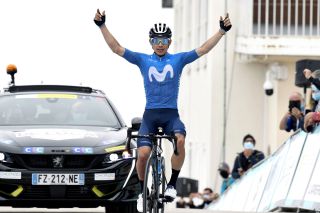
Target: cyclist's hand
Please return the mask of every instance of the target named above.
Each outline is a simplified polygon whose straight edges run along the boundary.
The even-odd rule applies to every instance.
[[[95,15],[94,21],[97,26],[101,27],[105,22],[105,11],[102,12],[102,15],[99,9],[97,9],[97,11]]]
[[[220,30],[224,32],[225,33],[230,30],[232,26],[231,23],[230,18],[229,20],[229,15],[228,12],[223,20],[222,16],[220,16]]]

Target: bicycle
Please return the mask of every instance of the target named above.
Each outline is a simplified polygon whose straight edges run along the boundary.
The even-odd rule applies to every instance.
[[[164,212],[164,203],[173,201],[164,196],[165,191],[167,182],[165,174],[165,160],[162,154],[162,139],[167,139],[172,142],[175,155],[178,155],[177,144],[177,138],[173,135],[163,135],[162,128],[158,128],[158,132],[156,134],[142,135],[132,135],[132,129],[128,128],[128,142],[133,138],[146,138],[151,140],[152,144],[151,154],[148,159],[146,164],[146,168],[144,177],[143,196],[143,213],[148,213],[146,212],[155,213]],[[149,193],[148,186],[151,182],[150,191]],[[126,145],[130,146],[130,142]],[[152,178],[150,182],[149,178]],[[130,147],[127,149],[130,150]]]

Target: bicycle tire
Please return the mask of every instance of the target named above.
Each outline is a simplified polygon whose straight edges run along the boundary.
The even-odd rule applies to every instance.
[[[153,171],[154,176],[153,174],[152,178],[153,180],[152,185],[153,183],[154,196],[152,197],[153,199],[153,213],[159,213],[159,197],[160,193],[159,188],[159,181],[158,169],[158,165],[159,161],[157,159],[155,163],[155,165],[151,168],[155,169],[155,171]]]
[[[150,173],[150,167],[152,172],[152,154],[151,154],[147,161],[145,171],[144,177],[143,194],[143,213],[145,213],[152,212],[152,209],[153,205],[149,202],[151,201],[148,202],[149,198],[148,187],[148,182],[150,178],[149,171]],[[152,180],[151,180],[152,182],[154,181]],[[152,193],[152,192],[153,191],[149,192]],[[151,211],[147,211],[150,210],[151,210]]]
[[[159,161],[158,159],[155,164],[150,168],[157,169],[152,173],[154,174],[152,177],[153,183],[152,181],[153,190],[153,194],[152,199],[153,197],[152,213],[164,213],[164,203],[163,201],[166,184],[165,171],[165,161],[164,157],[161,157]],[[161,172],[159,176],[158,170],[159,166],[158,164],[160,163]],[[160,201],[160,200],[162,200],[161,204]]]
[[[161,159],[161,193],[162,197],[164,197],[164,193],[166,188],[166,183],[165,168],[165,160],[163,156]],[[163,213],[164,213],[164,208],[165,206],[163,201],[162,203],[162,207],[160,212]]]

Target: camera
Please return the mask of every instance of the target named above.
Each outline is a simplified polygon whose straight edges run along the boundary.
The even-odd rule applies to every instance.
[[[263,85],[264,90],[266,95],[269,96],[271,96],[273,93],[273,85],[271,81],[270,80],[266,80]]]
[[[290,100],[289,103],[289,107],[288,105],[289,109],[290,114],[291,113],[293,108],[296,108],[300,110],[301,112],[301,101],[299,100]]]

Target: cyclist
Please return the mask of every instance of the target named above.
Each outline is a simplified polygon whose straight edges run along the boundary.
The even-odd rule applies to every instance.
[[[146,96],[146,105],[140,129],[138,135],[144,135],[157,132],[157,127],[161,126],[166,134],[174,133],[177,138],[177,147],[179,152],[178,156],[173,155],[171,159],[172,167],[172,172],[171,177],[164,194],[167,199],[173,200],[176,196],[176,182],[185,157],[185,150],[184,146],[186,133],[184,125],[180,119],[177,108],[177,102],[180,78],[183,68],[186,64],[190,63],[207,53],[216,45],[226,32],[231,29],[231,24],[228,13],[224,19],[220,16],[220,29],[200,47],[188,52],[183,52],[176,54],[169,54],[168,50],[172,41],[171,39],[172,33],[169,27],[163,23],[157,23],[149,30],[149,41],[153,49],[154,53],[150,55],[131,51],[123,47],[119,43],[109,31],[105,24],[105,10],[101,13],[98,9],[95,15],[94,21],[100,29],[105,40],[108,45],[113,52],[139,67],[144,80],[144,85]],[[141,186],[141,190],[143,190],[143,182],[146,163],[151,151],[151,142],[145,139],[138,139],[138,150],[137,171]],[[142,212],[143,208],[142,192],[137,201],[137,210]]]

